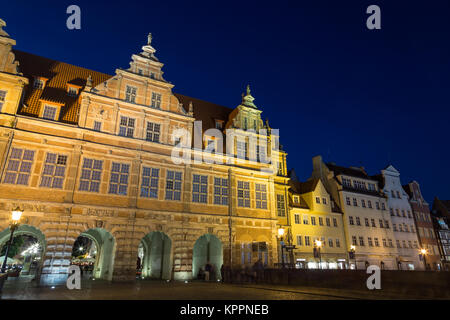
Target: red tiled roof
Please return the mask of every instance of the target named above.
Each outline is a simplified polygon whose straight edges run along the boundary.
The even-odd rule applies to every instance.
[[[61,62],[20,51],[14,49],[14,53],[19,64],[20,71],[29,79],[29,84],[25,90],[25,94],[23,104],[18,113],[31,116],[39,116],[41,105],[40,100],[62,104],[59,121],[70,123],[77,123],[80,106],[80,102],[79,95],[73,98],[67,94],[67,83],[74,84],[81,87],[85,86],[88,77],[91,76],[93,81],[93,87],[111,78],[113,76]],[[35,77],[43,77],[48,79],[44,89],[37,89],[33,87]]]

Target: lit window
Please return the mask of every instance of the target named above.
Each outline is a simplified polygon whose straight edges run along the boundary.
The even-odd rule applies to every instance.
[[[208,201],[207,202],[208,177],[205,175],[200,175],[194,174],[193,177],[193,187],[192,198],[192,202],[203,203],[207,203]]]
[[[83,163],[79,189],[80,191],[99,192],[100,183],[101,181],[101,177],[103,166],[103,161],[85,158]]]
[[[52,153],[47,153],[47,156],[45,162],[41,180],[40,187],[55,188],[62,189],[65,175],[65,171],[67,162],[67,156],[63,155],[59,155]]]
[[[135,101],[137,89],[138,88],[134,87],[127,85],[126,88],[126,95],[125,99],[128,103],[129,102],[135,103]]]
[[[160,169],[157,168],[143,167],[142,176],[141,191],[140,196],[142,197],[153,198],[157,199],[158,197],[159,175]]]
[[[316,203],[319,204],[320,204],[320,197],[316,197]]]
[[[301,235],[297,235],[297,244],[298,246],[302,246],[302,236]]]
[[[237,157],[240,159],[247,159],[247,143],[243,141],[239,141],[239,139],[236,143],[237,153]]]
[[[129,168],[129,164],[122,164],[113,162],[112,165],[110,181],[109,189],[109,193],[111,194],[126,195],[128,186]]]
[[[260,184],[256,183],[255,186],[255,194],[256,204],[256,208],[263,209],[267,209],[267,196],[266,185],[264,184]]]
[[[309,223],[309,219],[308,215],[303,215],[303,223],[304,225],[308,225]]]
[[[214,177],[214,204],[219,205],[228,205],[228,179]]]
[[[35,78],[33,86],[36,89],[43,89],[44,87],[44,82],[43,80],[39,78]]]
[[[45,119],[51,120],[55,120],[56,116],[57,109],[56,107],[52,107],[47,105],[45,105],[44,108],[43,116],[41,116]]]
[[[249,182],[239,181],[238,182],[238,186],[237,190],[238,196],[238,206],[241,207],[245,207],[250,208],[250,189]]]
[[[152,94],[151,107],[160,109],[161,105],[161,94],[153,92]]]
[[[130,118],[125,116],[121,116],[120,124],[119,133],[120,136],[133,137],[134,133],[135,120],[134,118]]]
[[[2,110],[2,108],[5,102],[6,98],[7,91],[3,90],[0,90],[0,113]]]
[[[165,199],[168,200],[181,200],[181,192],[182,178],[182,174],[181,172],[171,171],[167,171],[166,186],[166,192]]]
[[[313,215],[311,218],[311,225],[316,225],[316,219]]]
[[[156,123],[148,122],[147,121],[146,139],[147,141],[158,142],[159,142],[160,138],[160,135],[161,125]]]
[[[300,216],[297,214],[294,215],[295,224],[300,224]]]
[[[6,173],[3,182],[9,184],[28,185],[28,181],[31,174],[31,168],[33,163],[35,151],[27,150],[25,149],[13,148],[11,152],[10,158],[6,169]]]
[[[77,96],[78,92],[78,89],[74,87],[69,87],[68,90],[68,95],[73,97]]]

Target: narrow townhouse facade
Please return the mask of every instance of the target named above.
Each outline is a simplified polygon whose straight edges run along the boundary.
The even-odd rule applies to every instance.
[[[354,258],[350,262],[351,269],[364,269],[371,265],[378,265],[381,269],[392,270],[397,270],[397,262],[398,250],[395,244],[395,237],[392,227],[391,217],[388,210],[387,197],[379,187],[376,179],[370,177],[363,168],[339,166],[333,163],[324,163],[321,156],[315,156],[313,160],[313,170],[311,178],[321,179],[326,189],[337,203],[338,208],[343,214],[344,233],[346,238],[347,249],[348,253],[354,248]]]
[[[174,86],[163,77],[162,64],[155,55],[151,34],[139,53],[133,54],[128,68],[118,68],[113,76],[13,49],[15,42],[2,28],[6,23],[0,22],[0,247],[8,240],[11,211],[18,207],[25,211],[16,234],[27,234],[37,238],[43,251],[37,275],[41,283],[50,285],[65,282],[75,240],[81,235],[95,242],[99,252],[96,257],[94,277],[108,280],[135,280],[137,256],[142,255],[144,277],[183,280],[196,278],[198,272],[208,261],[213,264],[217,275],[222,264],[237,265],[253,263],[260,258],[270,267],[278,260],[278,224],[289,225],[287,210],[288,180],[286,166],[286,153],[275,146],[279,138],[261,118],[261,111],[255,104],[249,88],[237,108],[230,108],[175,93]],[[222,144],[231,149],[231,156],[220,150]],[[233,131],[236,135],[222,139],[216,130],[225,135]],[[266,135],[255,133],[260,129],[268,130]],[[200,133],[200,140],[193,142],[196,133]],[[195,121],[203,121],[200,128],[195,125]],[[256,148],[249,140],[258,140]],[[257,161],[264,157],[273,161]]]
[[[436,271],[441,270],[441,259],[439,247],[433,224],[432,216],[431,215],[429,205],[425,200],[422,195],[419,183],[417,181],[413,181],[408,184],[403,186],[403,188],[408,195],[415,223],[420,249],[425,249],[426,251],[425,257],[423,258],[423,262],[427,270]]]
[[[450,271],[450,200],[442,200],[437,197],[434,198],[432,209],[432,215],[433,223],[438,242],[441,258],[442,270]]]
[[[399,270],[421,270],[425,269],[424,265],[419,256],[420,252],[419,242],[416,225],[415,224],[411,206],[409,202],[409,196],[403,188],[400,179],[400,172],[390,164],[386,169],[381,170],[381,174],[373,177],[379,181],[379,186],[387,197],[388,201],[387,204],[391,218],[392,226],[395,237],[395,245],[398,249],[397,266]]]
[[[316,178],[304,182],[290,181],[290,193],[289,202],[292,225],[293,244],[296,246],[293,252],[296,268],[305,269],[345,269],[349,268],[349,262],[342,215],[335,202],[325,188],[321,180]]]

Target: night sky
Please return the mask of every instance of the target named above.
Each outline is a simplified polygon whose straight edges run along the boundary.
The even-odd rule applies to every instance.
[[[156,56],[164,63],[165,79],[176,85],[173,91],[234,108],[240,103],[241,94],[249,82],[257,106],[263,111],[263,119],[269,118],[272,128],[280,128],[281,142],[288,153],[288,167],[295,169],[300,179],[305,180],[311,175],[313,156],[321,154],[325,161],[347,166],[364,166],[371,176],[391,163],[400,171],[403,185],[414,179],[420,183],[425,197],[431,203],[435,195],[444,200],[450,198],[449,144],[450,94],[450,4],[449,0],[433,1],[228,1],[71,1],[40,1],[38,6],[33,1],[8,1],[2,4],[0,17],[7,22],[6,31],[17,40],[17,49],[111,74],[118,68],[128,68],[132,53],[138,53],[147,40],[147,33],[152,32]],[[74,32],[66,28],[66,8],[72,4],[80,5],[82,15],[82,29]],[[382,30],[367,30],[366,25],[366,8],[373,3],[381,6]]]

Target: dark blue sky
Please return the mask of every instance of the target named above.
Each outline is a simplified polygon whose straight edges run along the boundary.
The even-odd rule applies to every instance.
[[[403,184],[413,179],[419,181],[426,199],[431,202],[434,196],[450,199],[449,143],[450,95],[450,2],[446,0],[424,1],[211,1],[40,1],[38,7],[32,1],[10,1],[3,3],[0,15],[8,24],[6,31],[17,40],[17,49],[112,74],[117,67],[129,67],[131,54],[139,52],[149,31],[153,33],[157,57],[165,64],[165,78],[173,83],[177,92],[231,107],[237,106],[247,83],[251,84],[256,104],[270,120],[271,127],[280,129],[283,145],[288,154],[288,168],[294,167],[301,180],[309,177],[312,168],[311,157],[320,154],[327,160],[342,165],[364,166],[370,174],[376,174],[389,163],[401,171]],[[82,30],[72,32],[66,28],[66,8],[72,4],[80,5],[82,13]],[[380,5],[382,15],[382,29],[373,31],[366,29],[366,8],[372,4]]]

